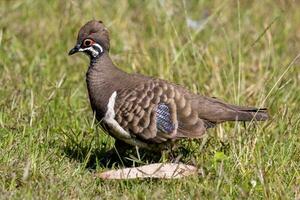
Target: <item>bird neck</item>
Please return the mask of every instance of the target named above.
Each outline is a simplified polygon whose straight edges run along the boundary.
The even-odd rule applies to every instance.
[[[101,54],[103,55],[93,58],[90,59],[90,65],[88,71],[88,73],[100,75],[107,75],[103,77],[100,78],[105,78],[109,77],[108,74],[112,74],[110,73],[113,72],[113,74],[117,73],[124,73],[114,65],[110,57],[109,56],[108,52],[105,52]]]
[[[112,61],[107,52],[105,52],[99,57],[91,60],[89,68],[86,75],[87,86],[91,105],[93,109],[96,113],[98,118],[102,118],[106,112],[107,106],[108,101],[113,92],[121,89],[124,84],[124,80],[128,75],[127,73],[122,71],[115,66]]]

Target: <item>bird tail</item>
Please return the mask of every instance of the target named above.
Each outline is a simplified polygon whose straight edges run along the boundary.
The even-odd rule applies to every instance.
[[[226,103],[215,98],[211,98],[205,97],[200,99],[198,103],[200,103],[202,106],[199,112],[199,116],[203,119],[205,119],[211,122],[218,123],[228,121],[264,121],[269,119],[269,116],[266,108],[259,108],[251,107],[239,106]]]
[[[228,105],[233,107],[232,111],[228,113],[227,117],[228,118],[223,120],[230,121],[253,121],[251,120],[260,121],[265,121],[269,119],[269,116],[266,108],[253,108],[238,106],[236,106]]]

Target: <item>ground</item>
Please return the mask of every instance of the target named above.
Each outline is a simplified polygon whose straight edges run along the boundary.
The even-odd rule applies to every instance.
[[[299,176],[300,160],[300,106],[300,68],[299,64],[300,34],[300,2],[295,0],[231,1],[214,0],[186,1],[157,0],[145,2],[129,0],[125,1],[72,0],[68,1],[42,1],[20,0],[8,1],[2,0],[0,4],[0,192],[0,199],[118,199],[122,197],[126,199],[238,199],[242,198],[259,199],[300,199],[300,180]],[[120,68],[128,72],[135,72],[162,78],[185,86],[194,92],[216,97],[235,104],[268,107],[271,116],[269,121],[261,123],[225,123],[209,131],[204,139],[182,141],[176,153],[182,156],[180,161],[193,164],[200,168],[199,176],[175,180],[104,181],[95,178],[95,173],[107,169],[99,161],[103,152],[113,146],[113,139],[102,132],[94,119],[88,100],[85,79],[85,74],[88,64],[88,59],[85,55],[69,57],[67,53],[75,44],[77,32],[82,25],[90,19],[101,19],[109,28],[111,35],[111,57]],[[137,163],[147,163],[147,159],[139,158],[133,154],[131,158]],[[163,156],[160,161],[167,161]]]

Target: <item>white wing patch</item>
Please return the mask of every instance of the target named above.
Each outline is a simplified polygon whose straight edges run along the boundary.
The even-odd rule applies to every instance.
[[[114,136],[120,139],[131,138],[130,134],[124,130],[114,118],[115,118],[115,114],[114,107],[117,94],[117,93],[115,90],[109,99],[109,101],[107,105],[107,111],[104,118],[105,123],[113,130],[114,134],[117,134]]]
[[[135,146],[137,146],[143,148],[149,148],[147,144],[133,137],[120,126],[118,122],[113,118],[115,118],[115,114],[114,107],[117,94],[117,93],[115,90],[109,99],[109,101],[107,105],[107,111],[103,120],[108,125],[110,129],[112,129],[111,134],[112,132],[112,136],[125,142],[128,144]]]

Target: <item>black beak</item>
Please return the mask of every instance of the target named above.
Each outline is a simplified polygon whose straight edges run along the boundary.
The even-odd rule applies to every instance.
[[[80,46],[78,43],[76,46],[69,51],[68,55],[72,55],[78,52],[80,48]]]

